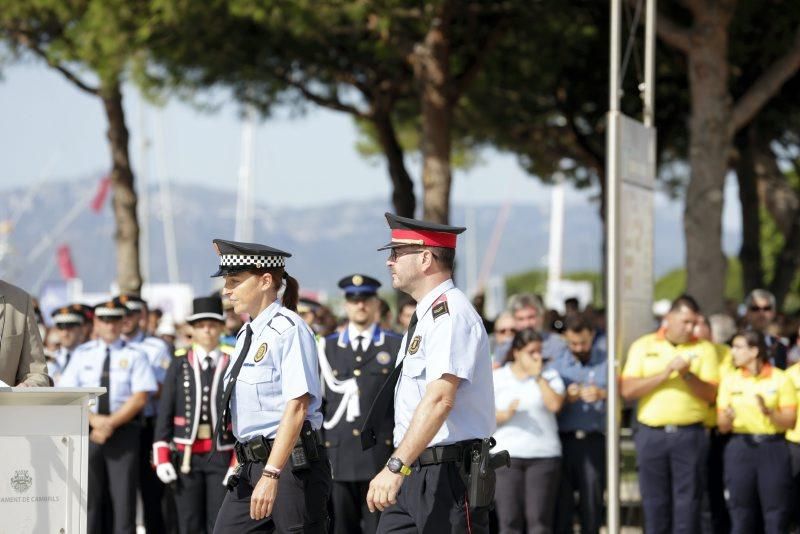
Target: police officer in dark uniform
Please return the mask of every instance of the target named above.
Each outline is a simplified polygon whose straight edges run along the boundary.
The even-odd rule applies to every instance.
[[[338,284],[345,294],[345,309],[349,323],[342,332],[329,335],[319,341],[321,369],[325,380],[324,437],[332,467],[333,484],[332,497],[334,534],[350,534],[356,532],[371,534],[376,531],[379,514],[370,514],[366,504],[366,497],[370,481],[384,465],[392,451],[392,418],[387,417],[383,426],[377,430],[377,445],[368,451],[361,452],[360,430],[370,406],[394,366],[401,339],[396,333],[382,329],[376,321],[379,310],[377,291],[381,284],[377,279],[361,274],[344,277]]]
[[[179,530],[181,534],[212,533],[216,517],[225,495],[225,484],[233,458],[234,437],[230,432],[224,432],[217,443],[217,454],[212,453],[212,431],[219,415],[224,387],[223,379],[233,347],[218,343],[225,324],[220,296],[193,299],[193,313],[186,320],[193,330],[193,345],[188,349],[178,349],[167,373],[160,400],[153,452],[157,475],[164,484],[173,483]]]
[[[391,271],[393,287],[411,295],[418,303],[399,351],[398,363],[371,408],[362,431],[362,446],[375,445],[379,425],[389,405],[394,404],[393,452],[384,469],[371,481],[367,497],[369,509],[382,511],[378,533],[440,533],[489,532],[488,510],[493,495],[492,476],[476,478],[479,465],[489,461],[490,438],[496,428],[493,382],[488,337],[481,318],[467,297],[455,287],[452,278],[457,236],[466,229],[385,214],[393,235],[391,242],[380,250],[390,249],[387,265]]]
[[[323,421],[318,352],[313,333],[295,311],[299,289],[297,281],[285,271],[285,260],[291,254],[268,246],[216,239],[214,243],[219,255],[219,269],[213,276],[225,277],[223,294],[229,297],[236,313],[245,313],[251,318],[239,332],[232,360],[225,373],[221,415],[214,431],[218,437],[230,427],[236,439],[235,452],[238,463],[236,470],[229,478],[227,492],[215,524],[215,533],[283,532],[326,533],[328,523],[327,504],[332,479],[326,452],[318,433]]]
[[[149,394],[157,390],[157,383],[145,354],[127,345],[121,337],[121,322],[125,312],[125,305],[117,299],[97,305],[94,310],[97,339],[83,344],[76,349],[60,380],[61,387],[106,387],[108,392],[100,397],[89,418],[91,428],[89,449],[88,510],[88,533],[110,532],[104,525],[104,493],[110,497],[113,520],[113,533],[118,534],[135,534],[136,490],[139,470],[141,422],[140,415]]]

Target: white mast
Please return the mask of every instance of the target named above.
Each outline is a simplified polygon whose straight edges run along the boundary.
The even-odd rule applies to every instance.
[[[558,283],[562,277],[562,268],[564,228],[564,201],[565,203],[564,176],[560,173],[556,173],[555,177],[555,183],[552,189],[551,200],[550,226],[549,231],[548,266],[548,287]]]
[[[242,130],[241,160],[240,161],[234,239],[237,241],[252,242],[254,227],[254,195],[253,187],[255,163],[254,145],[255,131],[255,110],[249,105],[245,112],[245,117]]]
[[[174,284],[180,282],[173,217],[173,213],[167,168],[164,131],[163,114],[157,114],[156,149],[158,168],[161,210],[162,210],[165,253],[167,264],[169,282]]]
[[[145,283],[151,283],[150,256],[150,232],[149,185],[148,181],[149,171],[149,157],[150,141],[147,130],[146,115],[146,104],[144,97],[140,95],[139,118],[140,139],[139,137],[140,149],[138,167],[136,177],[137,182],[138,212],[140,232],[140,265]]]

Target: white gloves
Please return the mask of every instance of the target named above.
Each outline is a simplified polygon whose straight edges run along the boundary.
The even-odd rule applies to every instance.
[[[235,467],[229,467],[225,476],[222,482],[222,485],[227,487],[227,484],[230,476],[234,473],[235,469]]]
[[[164,484],[168,484],[176,480],[177,480],[177,474],[174,467],[172,463],[166,462],[168,463],[163,463],[156,466],[156,473],[158,477]]]

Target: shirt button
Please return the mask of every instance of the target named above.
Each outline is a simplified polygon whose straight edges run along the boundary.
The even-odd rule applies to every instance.
[[[331,446],[331,442],[329,441],[325,441],[325,444],[324,444],[326,448],[327,448]]]
[[[360,362],[362,361],[362,357],[360,356],[358,356],[355,358],[356,362]]]
[[[380,371],[382,371],[382,374],[388,374],[389,372],[388,368],[384,368]]]
[[[360,431],[358,429],[354,428],[352,431],[353,436],[358,436],[360,435]]]
[[[190,385],[191,384],[187,381],[186,380],[183,384],[185,388],[186,387],[188,388]]]
[[[338,376],[338,370],[334,369],[332,372],[334,376]]]
[[[208,386],[204,386],[203,390],[204,392],[208,392],[210,388]]]
[[[353,371],[353,375],[357,377],[361,375],[361,371],[362,370],[356,369]]]
[[[391,439],[387,439],[386,438],[385,443],[388,446],[392,446],[392,442],[393,443]]]
[[[203,422],[204,421],[207,421],[208,420],[208,416],[204,414],[202,417]]]
[[[203,401],[207,401],[208,400],[208,396],[207,395],[203,395],[202,399]]]

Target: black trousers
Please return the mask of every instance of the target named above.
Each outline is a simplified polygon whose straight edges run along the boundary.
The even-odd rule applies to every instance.
[[[762,517],[765,534],[777,534],[787,532],[792,489],[791,462],[788,447],[785,440],[771,441],[756,443],[747,436],[733,434],[724,452],[725,484],[729,494],[728,505],[731,518],[733,534],[749,534],[757,531]]]
[[[324,447],[319,447],[320,460],[312,462],[310,470],[293,472],[289,463],[281,473],[272,515],[258,521],[250,519],[250,498],[255,486],[261,478],[264,466],[263,462],[244,464],[238,485],[232,490],[227,491],[218,515],[214,529],[215,534],[266,533],[287,533],[324,534],[328,533],[328,522],[327,503],[331,488],[331,478],[330,467]]]
[[[574,494],[578,493],[577,511],[580,520],[581,534],[598,534],[603,523],[606,456],[605,436],[600,432],[587,433],[583,439],[579,439],[572,433],[561,435],[562,451],[562,464],[560,490],[556,510],[556,532],[560,534],[572,534],[576,505]]]
[[[365,481],[333,481],[332,496],[333,534],[372,534],[376,532],[380,516],[380,512],[370,513],[366,501],[370,480]]]
[[[797,503],[800,499],[800,444],[792,442],[787,442],[789,450],[794,487],[793,490],[792,502]],[[800,527],[800,506],[791,506],[790,520],[794,523],[794,527]]]
[[[191,534],[212,533],[216,519],[223,502],[227,489],[222,483],[228,470],[231,456],[231,452],[218,452],[214,454],[209,453],[192,455],[190,465],[191,469],[188,474],[178,473],[178,479],[174,484],[173,494],[177,511],[178,531],[182,534]]]
[[[144,423],[141,434],[139,473],[139,491],[142,502],[145,527],[147,534],[166,534],[166,528],[162,511],[162,500],[164,493],[164,485],[157,476],[151,464],[152,445],[154,440],[155,417],[146,417]]]
[[[731,529],[730,517],[727,508],[725,493],[723,457],[725,448],[731,435],[721,433],[716,429],[711,429],[709,437],[709,450],[707,466],[707,487],[708,509],[710,513],[710,528],[706,529],[704,516],[704,534],[706,530],[714,534],[729,534]]]
[[[446,534],[488,534],[488,507],[474,508],[467,504],[467,489],[458,471],[458,463],[448,462],[440,464],[422,467],[414,467],[412,474],[405,479],[397,497],[397,503],[386,509],[381,515],[378,527],[378,534]]]
[[[89,441],[88,493],[87,497],[88,533],[109,533],[107,525],[104,521],[104,494],[108,495],[113,518],[113,534],[134,534],[136,530],[135,520],[136,510],[136,492],[139,470],[141,425],[137,423],[129,423],[116,429],[111,438],[101,445]]]
[[[495,499],[500,534],[547,534],[553,531],[555,508],[561,474],[561,458],[556,457],[527,459],[512,458],[510,467],[497,469],[497,485]]]
[[[640,489],[645,522],[645,533],[650,534],[692,534],[700,532],[700,516],[702,499],[705,487],[706,462],[708,450],[708,439],[705,428],[700,424],[680,428],[675,431],[654,428],[639,424],[634,437],[636,447]]]

